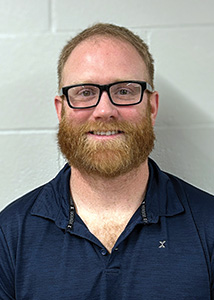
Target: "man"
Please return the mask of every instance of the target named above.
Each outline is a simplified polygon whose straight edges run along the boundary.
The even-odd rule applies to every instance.
[[[154,162],[148,158],[153,148],[155,136],[153,130],[158,109],[158,95],[153,86],[153,60],[144,41],[125,28],[108,24],[97,24],[80,33],[65,46],[61,54],[58,67],[59,85],[59,95],[55,97],[55,105],[59,121],[58,144],[68,163],[54,180],[22,197],[3,211],[0,218],[1,231],[0,284],[0,299],[40,299],[124,299],[214,299],[213,285],[214,211],[214,197],[193,187],[172,175],[162,172]]]

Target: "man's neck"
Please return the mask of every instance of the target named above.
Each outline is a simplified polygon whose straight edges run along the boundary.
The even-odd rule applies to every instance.
[[[124,175],[119,176],[115,178],[110,178],[96,177],[85,174],[76,169],[72,168],[71,176],[70,181],[70,188],[74,201],[77,211],[81,208],[84,208],[90,211],[91,210],[98,213],[104,209],[107,210],[113,210],[113,211],[118,209],[122,212],[124,210],[130,209],[132,210],[139,207],[145,195],[148,180],[149,176],[148,161],[147,161],[139,167]]]
[[[132,216],[141,204],[146,192],[146,190],[149,176],[148,163],[147,161],[136,169],[125,175],[115,178],[109,179],[89,176],[80,172],[76,169],[72,169],[70,181],[70,187],[75,206],[76,211],[93,235],[95,235],[110,253],[120,235],[124,230]]]

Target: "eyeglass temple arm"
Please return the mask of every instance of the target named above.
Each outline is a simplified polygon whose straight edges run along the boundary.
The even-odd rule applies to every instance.
[[[154,91],[152,87],[149,83],[146,83],[146,88],[149,92],[153,93]]]
[[[64,95],[63,94],[62,87],[59,92],[59,95],[60,97]]]

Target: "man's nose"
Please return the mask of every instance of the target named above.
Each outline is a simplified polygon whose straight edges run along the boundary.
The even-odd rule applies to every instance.
[[[104,120],[117,119],[118,115],[118,109],[111,101],[106,91],[103,91],[99,102],[97,106],[94,109],[93,113],[93,117],[98,120]]]

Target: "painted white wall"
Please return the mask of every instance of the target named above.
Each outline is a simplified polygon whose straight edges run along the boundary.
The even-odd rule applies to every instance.
[[[106,1],[94,0],[0,0],[0,169],[0,209],[18,197],[32,189],[50,180],[58,171],[62,167],[63,161],[57,149],[56,140],[57,119],[55,114],[53,100],[57,90],[57,80],[56,71],[57,61],[60,51],[67,40],[86,27],[96,22],[110,22],[128,27],[143,38],[148,43],[155,60],[156,68],[156,88],[160,94],[160,109],[156,129],[157,142],[152,156],[162,168],[209,192],[214,194],[214,99],[214,20],[213,16],[214,6],[214,0],[131,0],[110,0]]]

